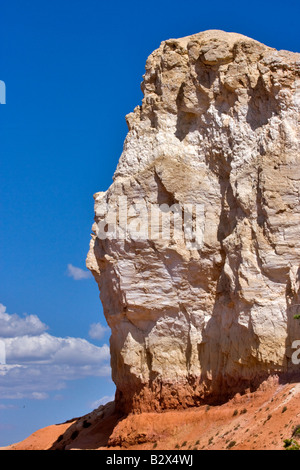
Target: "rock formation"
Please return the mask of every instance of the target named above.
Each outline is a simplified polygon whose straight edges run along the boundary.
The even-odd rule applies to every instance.
[[[275,50],[239,34],[208,31],[184,38],[164,41],[148,58],[142,88],[144,95],[141,105],[126,117],[129,130],[112,185],[108,190],[95,195],[95,220],[87,265],[98,283],[105,316],[111,329],[111,360],[113,379],[117,387],[116,404],[123,411],[142,411],[193,406],[208,401],[225,399],[235,393],[253,389],[269,376],[296,373],[300,366],[292,362],[294,340],[300,340],[300,321],[294,319],[300,300],[300,157],[299,152],[300,54]]]

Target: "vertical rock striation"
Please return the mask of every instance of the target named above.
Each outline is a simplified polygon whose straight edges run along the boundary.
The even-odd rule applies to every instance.
[[[300,339],[300,322],[294,319],[300,299],[300,157],[299,152],[300,54],[275,50],[239,34],[207,31],[189,37],[164,41],[148,58],[142,88],[144,95],[142,104],[126,117],[129,130],[112,185],[108,190],[95,195],[95,220],[87,263],[99,286],[105,316],[111,329],[111,360],[113,379],[117,387],[116,402],[123,411],[156,410],[197,405],[204,400],[219,400],[257,385],[269,375],[295,373],[299,367],[291,361],[293,340]],[[190,211],[192,228],[199,224],[201,243],[190,243],[196,235],[178,237],[178,217]],[[169,236],[152,236],[152,230],[162,231],[168,206],[172,208]],[[150,216],[161,204],[160,219]],[[115,213],[115,225],[109,217]]]

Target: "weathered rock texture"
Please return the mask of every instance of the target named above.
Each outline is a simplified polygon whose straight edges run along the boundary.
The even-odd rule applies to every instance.
[[[205,400],[219,400],[256,386],[269,375],[298,372],[299,366],[292,364],[292,342],[300,338],[300,322],[294,319],[300,299],[300,187],[299,122],[300,54],[274,50],[242,35],[217,31],[207,31],[189,37],[164,41],[148,58],[142,88],[144,95],[142,104],[126,117],[129,130],[112,185],[107,191],[95,194],[95,221],[87,264],[98,282],[105,315],[111,330],[111,359],[113,378],[117,387],[116,404],[124,410],[156,410],[197,405]],[[190,248],[181,240],[119,238],[112,235],[101,241],[96,235],[97,224],[105,218],[107,203],[117,210],[120,196],[127,196],[129,206],[143,199],[148,208],[152,204],[201,204],[204,208],[204,243],[199,249]]]

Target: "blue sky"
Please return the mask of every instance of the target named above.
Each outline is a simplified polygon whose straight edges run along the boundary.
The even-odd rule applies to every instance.
[[[140,86],[147,56],[165,39],[184,36],[208,29],[220,29],[242,33],[275,48],[300,51],[299,22],[300,6],[298,0],[240,2],[176,0],[155,2],[125,1],[105,2],[98,0],[54,0],[47,2],[32,0],[2,0],[0,19],[0,79],[6,83],[6,105],[0,105],[0,334],[6,344],[8,369],[0,376],[0,446],[21,440],[38,428],[84,414],[113,395],[115,388],[110,378],[108,345],[109,337],[95,281],[86,274],[85,262],[93,219],[93,193],[109,188],[118,161],[127,129],[124,116],[142,101]]]

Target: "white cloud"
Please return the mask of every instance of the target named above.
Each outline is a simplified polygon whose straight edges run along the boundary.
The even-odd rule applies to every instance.
[[[0,332],[1,341],[5,344],[6,365],[0,365],[0,398],[18,398],[47,399],[49,391],[60,390],[66,387],[66,381],[79,379],[90,376],[99,377],[111,375],[110,362],[110,356],[108,344],[97,346],[84,339],[71,337],[62,338],[53,336],[44,331],[48,328],[35,316],[27,316],[26,318],[34,317],[32,321],[25,322],[17,315],[8,315],[4,306],[0,304],[2,316],[5,320],[5,326]],[[16,328],[15,332],[10,330],[13,324]],[[11,337],[6,336],[11,331]]]
[[[56,365],[50,364],[33,364],[17,366],[0,366],[0,399],[21,399],[25,398],[34,399],[41,399],[41,394],[45,394],[44,399],[52,391],[60,391],[66,389],[68,381],[73,380],[83,379],[87,377],[108,377],[111,373],[110,366],[106,363],[97,365],[71,366],[67,364]],[[2,370],[6,368],[5,372]]]
[[[110,396],[105,396],[97,400],[92,403],[91,404],[91,409],[95,409],[102,405],[104,405],[109,402],[114,401],[115,397],[116,396],[112,395]]]
[[[11,364],[15,363],[22,364],[32,363],[57,364],[66,364],[75,366],[97,364],[105,360],[109,360],[109,347],[105,344],[100,347],[93,345],[84,339],[71,337],[65,338],[55,337],[43,332],[43,335],[30,337],[28,335],[15,338],[7,338],[3,339],[6,347],[6,363]]]
[[[100,323],[94,323],[90,325],[89,334],[89,336],[93,339],[99,340],[102,339],[105,334],[105,333],[109,331],[109,328],[104,326]]]
[[[38,400],[44,400],[48,398],[48,394],[43,392],[33,392],[32,394],[32,398]]]
[[[17,407],[11,404],[6,405],[4,404],[0,404],[0,410],[2,410],[13,409]]]
[[[25,314],[23,318],[16,314],[10,314],[6,313],[6,307],[2,304],[0,304],[0,337],[16,337],[22,335],[27,335],[27,334],[32,336],[41,334],[49,328],[43,323],[42,323],[36,315],[27,315]]]
[[[68,276],[72,277],[75,280],[81,280],[91,278],[92,276],[90,271],[84,270],[78,267],[73,266],[72,264],[68,264]]]

